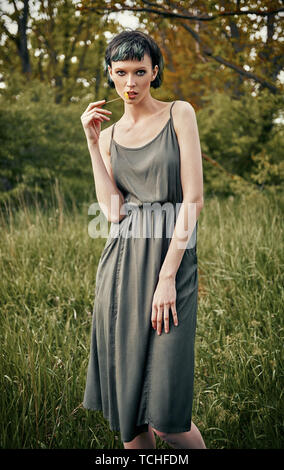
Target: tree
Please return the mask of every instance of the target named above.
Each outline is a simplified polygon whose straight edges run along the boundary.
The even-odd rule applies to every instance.
[[[109,12],[134,11],[145,24],[148,17],[150,22],[154,19],[155,23],[161,17],[170,20],[170,24],[184,29],[194,42],[200,58],[217,62],[225,69],[232,69],[239,79],[252,81],[257,89],[267,88],[273,93],[281,92],[281,86],[277,79],[279,72],[283,67],[284,61],[279,38],[281,34],[281,14],[284,10],[282,0],[251,0],[244,2],[240,0],[226,0],[201,2],[197,0],[172,1],[168,0],[156,3],[145,0],[138,0],[130,6],[127,0],[117,1],[85,0],[78,8],[82,11],[94,12],[103,15]],[[256,35],[264,27],[267,33],[264,41]],[[255,55],[250,53],[255,49]],[[198,28],[194,27],[198,23]]]
[[[105,21],[101,16],[91,12],[80,12],[72,0],[41,0],[34,2],[25,0],[23,8],[16,6],[16,2],[10,0],[7,5],[11,6],[12,12],[2,9],[0,13],[0,20],[5,34],[1,37],[5,40],[0,49],[0,58],[4,66],[4,70],[2,79],[8,87],[5,92],[9,92],[10,76],[15,80],[18,74],[22,74],[27,82],[37,78],[56,89],[55,99],[57,103],[69,103],[73,96],[77,97],[86,92],[86,86],[92,86],[94,96],[98,95],[102,86],[102,76],[103,52],[106,46],[105,31],[115,32],[118,28],[114,21]],[[8,23],[17,24],[16,34],[11,32]],[[19,57],[19,61],[11,54],[11,50]],[[20,82],[19,89],[24,85],[19,77]]]

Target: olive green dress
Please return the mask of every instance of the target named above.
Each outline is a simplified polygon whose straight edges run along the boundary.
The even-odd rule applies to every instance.
[[[180,174],[180,148],[173,124],[172,111],[173,102],[170,107],[170,116],[168,122],[154,139],[141,147],[129,148],[119,144],[113,138],[113,126],[110,146],[112,170],[117,186],[124,195],[128,214],[118,223],[111,223],[111,229],[97,268],[89,363],[83,405],[85,409],[101,410],[113,431],[120,431],[122,442],[129,442],[140,433],[148,430],[148,423],[159,431],[173,433],[189,431],[191,426],[194,374],[194,349],[198,293],[198,267],[196,247],[198,220],[195,226],[176,275],[176,307],[179,323],[175,327],[170,309],[169,333],[164,333],[164,321],[162,325],[162,334],[158,336],[151,323],[152,302],[160,271],[171,240],[168,229],[171,224],[170,234],[173,233],[177,214],[170,211],[151,210],[152,203],[159,202],[158,206],[181,206],[183,195]],[[141,236],[130,236],[131,231]],[[144,228],[144,232],[134,230]]]

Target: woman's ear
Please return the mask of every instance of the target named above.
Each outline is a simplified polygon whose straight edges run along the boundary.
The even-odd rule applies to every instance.
[[[111,78],[112,78],[111,75],[112,70],[110,66],[108,64],[108,71]]]
[[[154,69],[152,75],[153,73],[153,77],[152,81],[154,81],[158,73],[159,68],[158,65],[155,65]]]

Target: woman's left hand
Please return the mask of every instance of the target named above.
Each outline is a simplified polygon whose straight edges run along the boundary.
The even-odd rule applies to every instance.
[[[151,317],[152,325],[155,330],[157,329],[157,334],[160,335],[162,331],[162,322],[164,318],[164,324],[165,332],[168,333],[169,331],[169,310],[171,310],[175,326],[179,325],[178,324],[178,319],[176,309],[176,295],[175,278],[159,278],[159,279],[154,295],[152,305],[152,315]]]

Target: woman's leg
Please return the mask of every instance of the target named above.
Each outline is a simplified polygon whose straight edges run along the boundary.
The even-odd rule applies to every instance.
[[[154,433],[150,425],[149,424],[149,428],[148,432],[142,432],[131,441],[127,442],[123,442],[125,450],[126,449],[155,449],[156,447],[156,442]]]
[[[195,424],[191,421],[191,430],[186,432],[174,433],[169,433],[161,432],[153,428],[149,424],[149,428],[153,429],[156,434],[167,443],[174,448],[179,449],[206,449],[206,447],[200,432]]]

